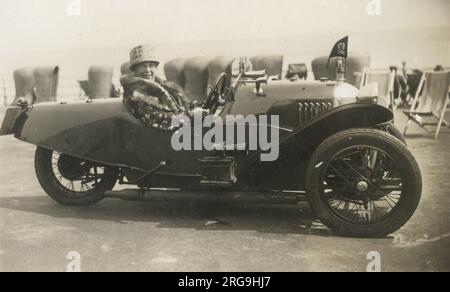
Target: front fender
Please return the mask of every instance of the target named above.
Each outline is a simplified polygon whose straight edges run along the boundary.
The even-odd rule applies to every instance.
[[[362,103],[353,103],[337,107],[313,119],[287,135],[280,140],[280,147],[293,142],[300,147],[311,153],[319,144],[327,138],[336,133],[347,129],[368,127],[371,128],[380,128],[388,125],[392,122],[394,117],[392,112],[388,109],[382,106],[376,104]]]

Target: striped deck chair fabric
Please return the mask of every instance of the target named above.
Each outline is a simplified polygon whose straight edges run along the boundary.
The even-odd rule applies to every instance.
[[[371,70],[365,72],[363,84],[364,86],[373,83],[378,83],[378,89],[379,97],[384,99],[389,108],[394,109],[395,107],[393,92],[394,88],[395,76],[393,72],[385,71],[369,71]]]
[[[414,122],[424,129],[428,132],[430,131],[425,126],[437,126],[435,133],[435,137],[437,139],[442,125],[443,124],[450,128],[450,125],[444,118],[449,100],[450,72],[446,71],[442,72],[428,72],[423,75],[413,103],[410,110],[403,112],[408,118],[408,122],[404,130],[405,135],[411,122]],[[431,117],[432,122],[426,121],[424,120]]]

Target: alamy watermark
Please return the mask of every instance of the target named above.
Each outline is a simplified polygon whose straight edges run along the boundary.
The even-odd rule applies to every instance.
[[[180,127],[173,134],[171,140],[172,148],[177,151],[186,150],[204,150],[211,151],[215,150],[240,151],[244,151],[248,150],[252,151],[261,150],[260,161],[274,161],[278,159],[279,153],[279,116],[275,115],[268,116],[263,114],[258,116],[252,115],[245,116],[241,115],[226,115],[225,120],[220,117],[210,115],[205,117],[202,116],[201,112],[194,112],[194,119],[181,115],[172,118],[171,127]]]
[[[366,9],[369,16],[380,16],[382,12],[382,1],[380,0],[370,0],[370,2],[368,4]]]
[[[75,251],[71,251],[67,253],[66,258],[69,262],[66,267],[66,272],[81,272],[81,256],[79,252]]]
[[[81,0],[69,0],[66,11],[69,16],[80,16],[81,14]]]
[[[366,271],[369,272],[381,272],[381,256],[379,252],[375,251],[371,251],[367,254],[366,259],[369,260]]]

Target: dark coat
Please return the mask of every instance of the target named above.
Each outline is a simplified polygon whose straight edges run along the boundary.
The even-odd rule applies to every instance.
[[[171,121],[173,116],[182,114],[189,115],[189,113],[186,109],[188,105],[187,101],[181,89],[168,82],[158,78],[153,81],[131,75],[126,75],[121,78],[121,83],[124,89],[124,103],[133,115],[147,125],[164,130],[172,130]]]

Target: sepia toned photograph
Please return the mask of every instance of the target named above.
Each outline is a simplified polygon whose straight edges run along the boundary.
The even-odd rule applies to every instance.
[[[0,159],[0,272],[166,272],[165,287],[206,289],[239,287],[268,289],[279,287],[281,272],[450,272],[450,0],[186,0],[1,0],[0,5]]]

